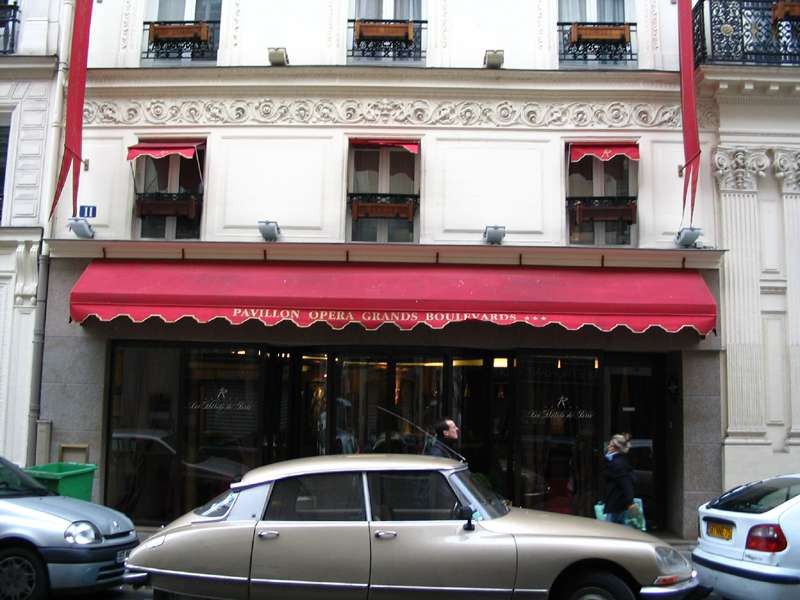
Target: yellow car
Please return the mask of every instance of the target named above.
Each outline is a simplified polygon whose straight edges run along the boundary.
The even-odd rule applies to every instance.
[[[473,478],[465,463],[427,456],[370,454],[318,457],[288,461],[254,469],[226,493],[171,523],[133,551],[127,562],[127,580],[152,584],[155,598],[186,595],[230,599],[417,599],[423,598],[613,600],[692,598],[700,592],[693,568],[677,551],[654,537],[626,527],[585,518],[507,507],[504,501]]]

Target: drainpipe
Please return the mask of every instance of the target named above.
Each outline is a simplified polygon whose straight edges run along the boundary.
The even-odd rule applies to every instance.
[[[49,150],[47,154],[46,175],[43,180],[42,197],[40,204],[40,218],[43,225],[43,233],[38,262],[38,280],[33,338],[33,356],[30,400],[29,405],[26,465],[34,465],[36,461],[37,435],[37,424],[40,416],[41,402],[42,373],[49,274],[49,248],[45,241],[52,236],[52,224],[49,218],[50,203],[54,190],[61,152],[66,84],[75,0],[63,0],[60,12],[55,82],[52,88],[52,118],[47,136],[47,143]]]

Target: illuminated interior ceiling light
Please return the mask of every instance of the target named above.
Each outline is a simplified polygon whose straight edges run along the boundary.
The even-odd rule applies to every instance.
[[[493,363],[493,367],[496,368],[507,368],[508,366],[508,359],[506,358],[494,358]]]
[[[596,358],[594,360],[594,367],[595,369],[599,369],[599,360],[600,359]]]

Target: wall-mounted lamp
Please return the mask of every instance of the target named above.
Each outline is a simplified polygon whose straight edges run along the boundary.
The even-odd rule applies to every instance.
[[[497,69],[501,68],[504,62],[504,51],[501,49],[494,50],[486,50],[484,57],[484,67],[492,69]]]
[[[85,239],[90,239],[94,238],[95,233],[91,225],[86,218],[78,217],[70,217],[68,220],[68,227],[77,237]]]
[[[266,221],[258,221],[258,228],[264,240],[268,242],[273,242],[278,240],[281,232],[279,225],[276,221]]]
[[[271,66],[285,66],[289,65],[289,61],[287,52],[285,47],[279,47],[277,48],[268,48],[268,59]]]
[[[677,233],[675,239],[675,244],[682,248],[690,248],[695,246],[698,239],[702,232],[702,228],[690,227],[683,227]]]
[[[492,225],[490,226],[486,226],[484,232],[484,237],[487,243],[492,244],[501,244],[506,234],[506,226]]]

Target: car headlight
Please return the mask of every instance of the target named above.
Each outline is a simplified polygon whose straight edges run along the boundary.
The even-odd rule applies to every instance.
[[[79,521],[73,523],[65,530],[64,537],[67,542],[72,544],[85,545],[101,541],[101,535],[99,531],[91,522],[85,521]]]
[[[659,546],[655,548],[657,564],[661,572],[667,574],[671,574],[691,572],[692,567],[686,558],[673,548],[668,546]]]

